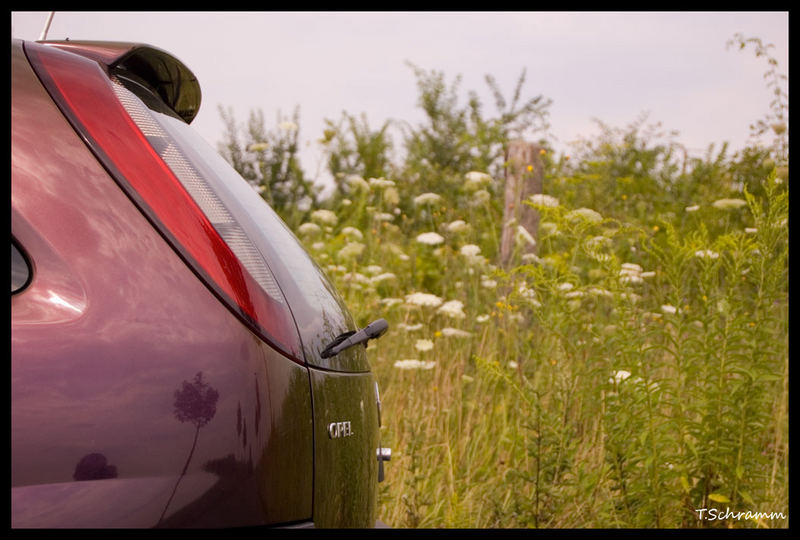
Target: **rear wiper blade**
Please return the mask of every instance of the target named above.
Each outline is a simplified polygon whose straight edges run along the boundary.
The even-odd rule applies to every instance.
[[[376,339],[382,336],[388,328],[388,323],[382,318],[371,323],[365,327],[357,331],[346,332],[340,335],[331,342],[321,353],[322,358],[327,358],[335,356],[344,350],[355,345],[363,343],[365,347],[370,339]]]

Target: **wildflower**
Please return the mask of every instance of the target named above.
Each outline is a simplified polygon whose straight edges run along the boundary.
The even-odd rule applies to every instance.
[[[460,254],[468,258],[472,258],[478,256],[481,250],[479,246],[472,244],[466,244],[459,249]]]
[[[543,262],[541,258],[539,258],[536,254],[530,253],[526,253],[528,254],[523,254],[521,258],[524,262],[529,263],[541,263]]]
[[[475,192],[473,196],[473,200],[475,204],[481,204],[487,202],[491,196],[488,191],[482,189]]]
[[[670,314],[674,314],[678,311],[676,307],[671,305],[666,304],[668,305],[663,305],[661,306],[661,310],[665,313]]]
[[[509,361],[508,363],[508,367],[511,369],[517,369],[519,366],[517,362],[513,361]]]
[[[472,334],[466,331],[454,328],[447,327],[442,329],[441,332],[442,335],[448,337],[470,337]]]
[[[527,171],[530,172],[534,171],[533,170],[533,166],[532,165],[528,165],[527,167]]]
[[[408,359],[404,360],[399,360],[394,363],[394,367],[399,369],[408,370],[418,369],[425,370],[430,370],[435,366],[435,362],[431,361],[422,361],[415,359]]]
[[[343,275],[342,278],[345,281],[354,281],[363,284],[369,284],[370,278],[364,275],[359,272],[350,272]]]
[[[706,258],[715,259],[719,257],[718,253],[711,250],[700,250],[695,252],[695,256],[701,258]]]
[[[416,238],[416,241],[423,244],[430,245],[436,245],[440,244],[445,240],[442,236],[437,233],[433,232],[420,233]]]
[[[593,296],[613,297],[613,293],[603,288],[597,287],[592,287],[588,289],[588,293]]]
[[[574,288],[574,284],[567,282],[559,284],[558,289],[561,291],[568,291]]]
[[[383,273],[376,275],[370,279],[370,284],[377,284],[381,283],[385,281],[395,280],[396,276],[394,273],[388,272],[387,273]]]
[[[283,130],[284,131],[296,131],[299,129],[298,128],[297,124],[291,121],[284,121],[279,124],[279,129]]]
[[[388,308],[401,303],[403,302],[402,299],[397,298],[387,297],[388,298],[383,298],[379,301],[380,303]]]
[[[698,205],[692,205],[694,206],[689,206],[685,208],[685,211],[688,212],[694,212],[698,210],[699,210],[700,206]]]
[[[311,245],[312,249],[316,251],[319,251],[325,248],[325,243],[323,242],[316,242]]]
[[[642,272],[640,275],[641,278],[648,278],[656,276],[654,271],[649,271],[647,272]]]
[[[363,234],[360,230],[352,226],[348,226],[343,228],[341,232],[346,236],[361,240],[363,239]]]
[[[369,184],[361,176],[354,174],[349,174],[345,179],[346,182],[351,190],[356,191],[362,190],[367,192],[369,189]]]
[[[428,339],[416,339],[415,347],[418,351],[423,352],[428,351],[433,349],[433,342]]]
[[[621,266],[622,272],[630,273],[641,274],[643,268],[639,265],[634,263],[622,263]]]
[[[476,322],[480,323],[484,323],[488,321],[490,317],[489,316],[488,314],[483,314],[476,317]]]
[[[658,232],[660,229],[658,225],[654,225],[652,228],[653,232]]]
[[[373,219],[376,221],[382,222],[386,222],[393,221],[394,217],[394,215],[389,213],[378,212],[378,213],[373,214]]]
[[[522,225],[517,226],[516,241],[519,243],[523,243],[528,244],[532,246],[536,246],[536,241],[527,230]]]
[[[556,207],[560,205],[558,199],[552,196],[544,194],[534,194],[530,196],[531,202],[535,205],[546,207]]]
[[[327,270],[330,272],[345,272],[347,268],[341,265],[332,265],[332,264],[327,266]]]
[[[350,206],[352,203],[353,202],[349,199],[345,198],[341,200],[341,204],[344,206]]]
[[[556,224],[552,222],[548,221],[543,221],[545,222],[540,222],[539,226],[539,230],[540,234],[547,235],[552,235],[558,233],[558,228]]]
[[[452,318],[456,318],[460,319],[465,317],[463,310],[463,303],[458,300],[451,300],[443,304],[438,308],[437,312]]]
[[[365,245],[359,242],[353,241],[354,242],[349,242],[339,251],[338,256],[340,258],[346,259],[360,256],[363,252],[365,248]]]
[[[633,274],[629,274],[621,273],[620,282],[623,283],[642,283],[643,281],[640,275]]]
[[[546,154],[546,150],[543,148],[541,149],[540,150],[540,155],[544,155]]]
[[[317,234],[321,232],[321,228],[316,224],[311,222],[301,224],[298,228],[298,232],[302,235],[310,235]]]
[[[476,171],[471,171],[465,174],[466,181],[463,187],[468,190],[472,190],[477,189],[492,182],[492,177],[488,174]]]
[[[334,225],[338,222],[338,218],[335,213],[329,210],[323,209],[319,209],[312,212],[311,217],[312,221],[317,222],[324,225]]]
[[[487,278],[483,275],[481,281],[481,286],[485,288],[492,289],[496,288],[498,283],[494,280]]]
[[[572,222],[574,222],[582,219],[591,223],[598,223],[602,221],[602,215],[595,211],[591,209],[587,208],[580,208],[570,212],[566,215],[566,219]]]
[[[395,186],[395,182],[390,180],[386,180],[385,178],[381,177],[379,178],[369,178],[368,183],[370,187],[384,188],[389,187]]]
[[[404,323],[400,323],[397,325],[399,329],[409,332],[417,331],[423,328],[423,324],[419,323],[411,325]]]
[[[730,209],[734,209],[739,208],[747,204],[745,200],[739,199],[720,199],[711,204],[713,206],[722,210]]]
[[[465,374],[461,376],[462,380],[462,381],[466,383],[473,382],[474,378],[470,376]]]
[[[258,152],[265,151],[268,147],[268,143],[264,142],[258,142],[250,145],[247,149],[250,152]]]
[[[757,232],[757,228],[745,228],[745,230],[744,230],[746,234],[756,234]]]
[[[441,196],[435,193],[428,192],[420,195],[414,198],[414,203],[417,207],[419,205],[430,204],[436,204],[441,200]]]
[[[442,299],[432,294],[415,292],[405,296],[406,303],[419,306],[430,307],[437,307],[444,303]]]
[[[464,231],[468,228],[466,223],[462,220],[455,220],[447,225],[447,230],[450,232],[455,232],[455,233]]]
[[[630,377],[631,373],[627,371],[623,370],[619,370],[614,372],[612,377],[608,380],[613,383],[618,384]]]
[[[365,272],[371,275],[375,275],[381,272],[382,271],[382,267],[378,265],[369,265],[363,269]]]

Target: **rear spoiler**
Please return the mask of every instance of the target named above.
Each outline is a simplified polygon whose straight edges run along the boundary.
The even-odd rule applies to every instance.
[[[199,82],[193,73],[179,60],[166,51],[146,44],[122,42],[53,40],[37,42],[43,45],[51,46],[92,59],[104,66],[110,71],[119,70],[134,74],[148,84],[155,95],[159,96],[164,103],[189,124],[194,119],[200,107],[201,97]]]

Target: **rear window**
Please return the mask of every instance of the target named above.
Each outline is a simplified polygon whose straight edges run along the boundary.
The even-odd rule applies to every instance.
[[[186,123],[152,96],[148,91],[131,80],[123,79],[123,83],[147,105],[156,121],[177,142],[180,151],[205,180],[236,220],[266,261],[287,300],[301,337],[307,362],[313,365],[320,363],[319,352],[339,334],[356,329],[355,323],[332,284],[283,221],[260,195],[198,134]],[[355,366],[323,366],[356,371],[367,371],[368,365],[357,361]],[[338,361],[348,361],[344,357]]]

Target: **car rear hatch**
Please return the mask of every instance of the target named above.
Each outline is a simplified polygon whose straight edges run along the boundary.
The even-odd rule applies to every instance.
[[[314,441],[313,521],[319,526],[371,527],[375,524],[378,468],[378,395],[364,347],[354,346],[328,357],[322,352],[339,337],[357,331],[354,320],[329,280],[281,219],[260,195],[188,125],[198,112],[201,94],[197,80],[188,68],[170,54],[150,46],[138,44],[64,41],[30,46],[29,56],[59,105],[125,191],[186,262],[228,308],[259,337],[290,360],[307,367],[312,398]],[[81,77],[107,77],[117,103],[101,103],[80,93]],[[84,62],[50,62],[51,48],[65,50],[97,62],[93,69]],[[146,157],[131,161],[131,155],[145,153],[114,142],[127,136],[152,149]],[[95,115],[81,115],[81,108],[106,107],[102,123],[93,123]]]

